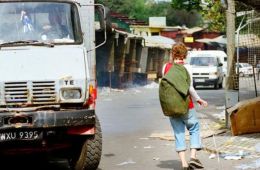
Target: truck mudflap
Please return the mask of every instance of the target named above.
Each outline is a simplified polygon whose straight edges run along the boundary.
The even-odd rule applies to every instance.
[[[94,125],[95,123],[95,110],[92,110],[84,109],[82,110],[70,110],[64,111],[44,110],[40,111],[24,112],[1,112],[0,115],[0,131],[2,130],[6,130],[12,128],[53,128],[64,127],[79,126]]]

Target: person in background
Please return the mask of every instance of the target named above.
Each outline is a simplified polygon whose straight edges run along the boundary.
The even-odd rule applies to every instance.
[[[25,33],[30,32],[34,31],[33,30],[32,22],[27,12],[23,10],[21,12],[21,17],[20,21],[21,19],[23,26],[23,32]]]
[[[183,170],[196,169],[200,169],[204,168],[204,167],[197,157],[197,150],[200,150],[202,147],[200,133],[200,125],[196,113],[194,106],[193,99],[201,106],[205,107],[209,104],[199,97],[193,86],[192,82],[192,76],[191,69],[190,65],[185,64],[184,61],[187,55],[187,50],[186,46],[182,43],[178,43],[172,46],[172,61],[167,63],[163,67],[162,74],[165,75],[173,65],[172,62],[173,62],[179,64],[183,64],[189,73],[191,79],[191,83],[189,88],[189,92],[191,97],[191,100],[189,104],[189,109],[188,113],[182,116],[178,117],[170,117],[170,122],[174,132],[175,140],[175,147],[181,161],[182,166]],[[185,133],[186,127],[189,132],[190,136],[190,159],[189,163],[186,159],[185,151],[187,150],[186,145],[185,137]]]

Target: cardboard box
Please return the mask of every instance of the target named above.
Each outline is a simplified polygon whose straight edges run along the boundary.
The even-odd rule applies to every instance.
[[[238,135],[250,133],[256,133],[260,132],[260,97],[256,97],[258,98],[249,99],[249,100],[242,101],[238,103],[234,106],[228,109],[227,110],[230,116],[231,126],[231,130],[233,135]]]

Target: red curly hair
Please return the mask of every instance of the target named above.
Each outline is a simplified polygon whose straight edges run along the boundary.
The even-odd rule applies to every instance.
[[[173,60],[182,60],[186,58],[187,54],[188,51],[186,47],[183,43],[179,42],[179,43],[173,45],[172,48],[172,56]]]

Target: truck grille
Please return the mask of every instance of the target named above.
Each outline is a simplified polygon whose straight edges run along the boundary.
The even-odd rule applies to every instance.
[[[25,82],[19,82],[15,83],[9,82],[11,83],[5,83],[5,99],[6,103],[26,103],[28,100],[28,92],[27,83]]]
[[[32,102],[35,103],[43,103],[50,102],[52,103],[56,101],[55,84],[56,83],[49,81],[51,82],[33,82],[32,94]]]
[[[37,81],[33,82],[7,82],[4,84],[5,98],[5,103],[9,105],[31,104],[46,104],[55,103],[56,100],[55,83],[54,81]]]

